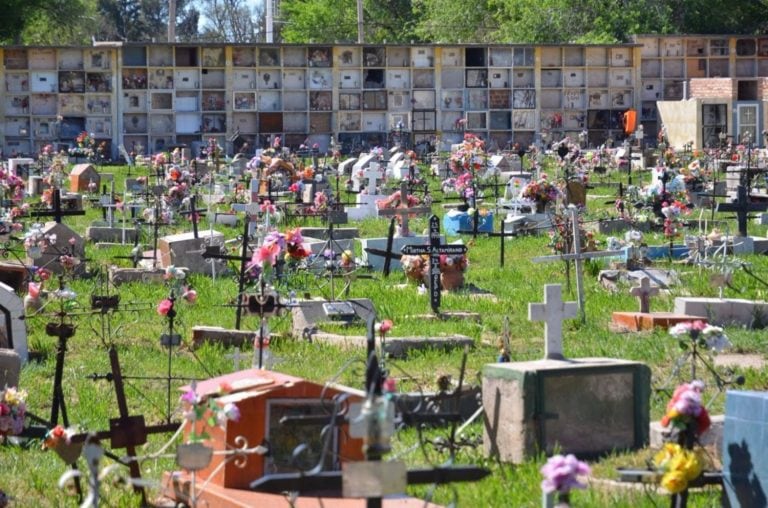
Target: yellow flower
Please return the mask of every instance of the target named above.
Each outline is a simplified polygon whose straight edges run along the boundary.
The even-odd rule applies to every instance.
[[[673,470],[664,474],[661,481],[661,486],[671,493],[674,494],[684,491],[687,486],[687,482],[684,472]]]
[[[25,401],[27,397],[27,392],[23,390],[18,390],[14,388],[6,388],[4,398],[7,403],[12,406],[15,406]]]
[[[702,464],[696,453],[688,450],[683,450],[670,461],[669,466],[669,471],[678,471],[684,474],[687,481],[690,481],[696,478],[701,474],[702,468]]]
[[[680,445],[672,443],[666,443],[662,449],[654,455],[654,463],[657,468],[666,470],[669,463],[672,459],[682,451]]]

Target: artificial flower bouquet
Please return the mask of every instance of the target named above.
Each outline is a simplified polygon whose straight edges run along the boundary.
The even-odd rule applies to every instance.
[[[23,431],[26,413],[26,406],[27,392],[13,387],[6,387],[0,390],[0,443],[3,439],[5,435],[11,436],[20,434]]]
[[[542,203],[544,204],[556,201],[560,194],[560,191],[557,185],[549,179],[546,174],[542,174],[538,180],[534,180],[528,183],[522,190],[521,197],[537,203]]]

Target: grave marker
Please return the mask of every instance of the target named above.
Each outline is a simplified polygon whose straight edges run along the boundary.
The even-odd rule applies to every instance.
[[[60,189],[54,189],[53,194],[53,202],[51,210],[34,210],[29,212],[29,216],[34,217],[53,217],[56,223],[61,223],[64,216],[80,216],[85,215],[85,210],[62,210],[61,193]]]
[[[441,244],[440,225],[440,221],[436,215],[432,215],[429,220],[429,245],[407,245],[402,248],[402,253],[408,255],[429,255],[429,280],[430,302],[431,307],[434,313],[438,315],[441,314],[439,310],[441,297],[440,264],[440,255],[461,255],[466,254],[468,248],[464,245],[449,245]]]
[[[578,308],[576,302],[563,302],[562,297],[562,286],[558,284],[549,284],[545,286],[544,303],[529,303],[528,319],[532,321],[543,321],[545,325],[545,358],[563,360],[564,356],[562,350],[562,323],[564,319],[576,317]]]
[[[623,255],[623,250],[588,252],[582,252],[580,234],[578,220],[578,210],[574,207],[569,207],[570,218],[573,229],[573,246],[574,252],[570,254],[562,254],[558,255],[537,257],[532,259],[533,263],[548,262],[562,260],[567,261],[574,260],[576,267],[576,275],[578,302],[578,306],[582,323],[585,322],[584,296],[583,279],[583,268],[582,264],[584,260],[596,258]]]
[[[717,204],[717,212],[736,212],[738,225],[739,235],[743,237],[748,237],[747,227],[749,212],[763,212],[768,210],[768,203],[750,203],[748,189],[743,185],[739,185],[737,189],[737,198],[735,202],[731,203],[721,203]]]
[[[631,288],[629,293],[633,296],[638,297],[640,304],[640,308],[639,312],[644,313],[650,313],[650,297],[659,294],[659,288],[651,285],[650,278],[646,277],[642,277],[640,280],[640,285]]]

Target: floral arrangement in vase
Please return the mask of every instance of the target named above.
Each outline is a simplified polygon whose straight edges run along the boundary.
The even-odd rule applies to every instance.
[[[521,193],[522,198],[527,199],[536,203],[537,208],[541,209],[549,203],[555,202],[561,194],[559,188],[553,181],[549,180],[546,174],[542,173],[539,179],[529,182],[523,189]]]
[[[570,501],[569,496],[572,489],[586,489],[587,485],[581,479],[591,474],[590,467],[584,462],[578,460],[574,455],[570,454],[565,456],[559,454],[550,457],[545,465],[541,467],[540,472],[543,477],[541,484],[542,491],[545,496],[557,496],[558,506],[568,506]]]
[[[82,450],[84,442],[82,441],[76,442],[72,441],[73,436],[79,433],[77,429],[73,428],[65,428],[60,425],[57,425],[46,433],[42,446],[43,449],[48,449],[52,450],[67,464],[73,464],[79,456]]]
[[[694,445],[698,437],[709,429],[711,422],[708,412],[702,403],[701,396],[704,389],[704,382],[697,380],[682,384],[676,388],[671,399],[667,405],[665,414],[660,422],[663,427],[671,427],[672,433],[663,447],[654,457],[653,463],[657,471],[661,474],[660,483],[676,499],[672,506],[685,506],[689,484],[701,475],[705,462],[704,456],[700,450],[694,450]]]
[[[452,152],[449,161],[450,166],[453,172],[457,173],[474,169],[476,171],[483,168],[485,156],[485,142],[475,134],[469,133],[465,133],[463,141],[459,144],[458,149]]]
[[[722,328],[708,324],[700,320],[679,323],[669,329],[669,334],[680,340],[680,347],[687,350],[691,345],[708,348],[718,353],[733,346]],[[689,345],[688,340],[694,343]]]
[[[12,436],[20,434],[23,430],[26,414],[26,406],[27,392],[13,387],[6,387],[0,390],[0,443],[6,435]]]

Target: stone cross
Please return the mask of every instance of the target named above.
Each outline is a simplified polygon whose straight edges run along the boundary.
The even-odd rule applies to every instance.
[[[440,243],[440,221],[436,215],[432,215],[429,220],[429,245],[407,245],[402,248],[402,253],[408,255],[429,255],[429,280],[430,300],[431,308],[436,315],[439,315],[439,309],[441,296],[440,265],[440,255],[461,255],[467,253],[467,247],[464,245],[445,245]]]
[[[570,218],[573,229],[573,253],[549,256],[536,257],[531,260],[535,263],[562,260],[568,261],[575,260],[578,303],[581,321],[585,323],[584,297],[583,278],[583,265],[584,260],[602,257],[616,256],[624,254],[622,250],[587,252],[581,251],[581,241],[578,220],[578,209],[575,207],[569,207]]]
[[[114,211],[117,206],[114,199],[115,192],[114,185],[114,179],[111,183],[111,187],[110,192],[107,192],[107,188],[106,184],[102,186],[102,193],[99,199],[99,204],[102,210],[102,215],[104,220],[110,228],[114,226]]]
[[[735,202],[731,203],[719,203],[717,206],[717,212],[736,212],[739,234],[743,238],[748,236],[747,230],[748,214],[755,211],[764,211],[768,210],[768,204],[762,203],[750,203],[747,188],[743,185],[739,185],[737,189],[737,198]]]
[[[431,207],[421,206],[412,208],[408,206],[408,200],[409,194],[407,181],[403,180],[400,185],[400,205],[394,208],[383,208],[378,210],[378,215],[387,217],[396,216],[400,217],[401,223],[401,232],[400,236],[405,237],[410,236],[410,232],[408,226],[409,215],[423,215],[431,213]]]
[[[367,167],[362,170],[362,174],[359,178],[355,178],[357,186],[356,191],[360,191],[364,188],[368,194],[377,194],[376,190],[378,182],[384,178],[384,172],[377,163],[370,163]]]
[[[640,304],[640,313],[650,313],[650,297],[659,294],[659,288],[651,285],[650,279],[647,277],[642,277],[640,280],[640,285],[631,288],[630,293],[631,295],[639,298]]]
[[[576,317],[578,309],[576,302],[563,302],[562,297],[562,286],[558,284],[546,284],[543,303],[529,303],[528,317],[529,321],[545,321],[545,358],[562,360],[564,357],[562,351],[562,320]]]

